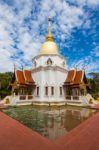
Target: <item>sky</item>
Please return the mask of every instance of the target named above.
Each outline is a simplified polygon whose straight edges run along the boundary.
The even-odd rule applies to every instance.
[[[39,54],[40,48],[42,44],[45,40],[45,36],[47,35],[48,25],[48,16],[51,16],[52,20],[52,30],[55,41],[58,45],[60,54],[66,58],[68,66],[68,70],[76,67],[79,69],[85,69],[86,73],[95,72],[99,72],[99,0],[41,0],[0,0],[0,72],[4,72],[13,71],[14,63],[19,70],[23,64],[24,68],[31,68],[32,64],[32,58]]]

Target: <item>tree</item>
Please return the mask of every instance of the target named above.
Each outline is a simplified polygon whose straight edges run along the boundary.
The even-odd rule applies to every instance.
[[[98,96],[99,98],[99,73],[91,72],[93,73],[89,73],[90,77],[90,79],[88,79],[90,83],[91,87],[91,92],[92,96],[96,99]]]
[[[11,94],[11,88],[10,90],[9,85],[11,82],[13,74],[12,72],[8,72],[4,73],[0,73],[0,97],[3,98],[6,96]]]

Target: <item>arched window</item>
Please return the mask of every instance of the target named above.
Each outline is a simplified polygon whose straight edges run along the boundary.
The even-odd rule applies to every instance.
[[[60,91],[60,96],[62,96],[62,87],[59,87]]]
[[[49,58],[47,61],[47,65],[52,65],[52,60]]]
[[[51,94],[53,97],[54,93],[54,88],[55,87],[51,86]]]
[[[48,87],[46,85],[45,90],[45,95],[48,96]]]
[[[39,96],[39,87],[37,87],[37,96]]]

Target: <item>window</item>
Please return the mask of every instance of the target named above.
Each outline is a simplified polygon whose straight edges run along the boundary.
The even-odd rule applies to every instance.
[[[48,96],[48,87],[45,87],[45,95]]]
[[[60,87],[60,96],[62,96],[62,87]]]
[[[51,90],[51,94],[53,97],[54,93],[54,87],[52,85]]]
[[[39,96],[39,87],[37,87],[37,96]]]
[[[47,61],[47,65],[52,65],[52,60],[49,58]]]

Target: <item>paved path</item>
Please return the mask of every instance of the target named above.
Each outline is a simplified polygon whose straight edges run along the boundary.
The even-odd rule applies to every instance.
[[[67,134],[66,134],[54,142],[61,146],[63,150],[99,150],[99,113],[98,113],[96,114],[92,117],[87,120],[72,130]]]
[[[21,124],[17,121],[13,119],[1,112],[0,113],[0,150],[99,150],[99,113],[95,114],[95,115],[84,122],[74,129],[57,140],[53,142],[43,137],[37,133],[28,128]]]
[[[0,113],[0,150],[59,150],[57,146],[56,147],[54,143],[53,143],[47,139],[43,137],[37,133],[28,128],[21,124],[17,121],[13,119],[1,112]]]

